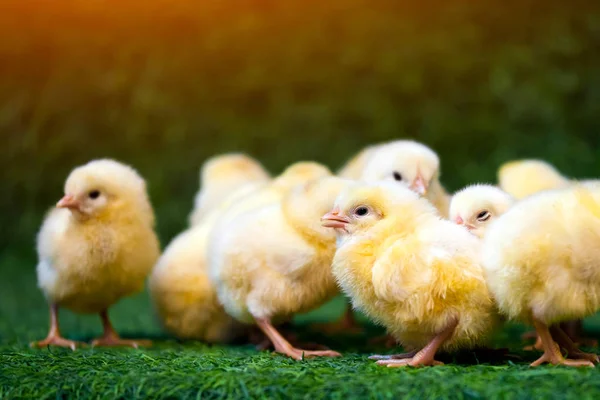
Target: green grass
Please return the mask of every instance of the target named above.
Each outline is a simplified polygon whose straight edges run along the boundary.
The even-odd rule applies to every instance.
[[[197,342],[179,342],[164,335],[155,321],[145,293],[122,301],[111,312],[116,328],[126,337],[151,337],[156,343],[153,348],[143,350],[86,348],[75,351],[52,348],[35,350],[28,347],[29,341],[44,338],[47,327],[46,303],[35,285],[34,260],[31,255],[21,256],[4,254],[0,264],[0,398],[118,398],[141,397],[164,398],[358,398],[498,398],[516,399],[543,398],[598,398],[600,394],[600,369],[574,369],[546,366],[534,369],[527,366],[537,355],[521,352],[519,336],[523,331],[523,326],[510,325],[497,334],[493,344],[500,347],[510,347],[511,355],[501,357],[469,352],[457,355],[441,355],[446,366],[420,369],[389,369],[377,366],[366,358],[370,354],[387,350],[367,346],[367,338],[381,333],[379,329],[367,324],[368,335],[329,337],[313,333],[305,325],[310,322],[330,319],[342,313],[344,300],[338,299],[319,310],[296,319],[296,326],[303,339],[320,342],[344,353],[344,358],[309,360],[298,362],[267,352],[258,352],[251,346],[210,346]],[[100,333],[100,322],[96,316],[78,316],[63,310],[61,321],[65,336],[80,340],[88,340]],[[588,330],[597,337],[600,330],[600,319],[593,318],[586,322]]]

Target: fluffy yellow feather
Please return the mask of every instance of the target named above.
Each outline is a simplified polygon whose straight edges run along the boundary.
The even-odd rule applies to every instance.
[[[338,247],[333,262],[333,273],[342,289],[352,300],[354,306],[376,322],[383,325],[403,345],[419,351],[400,356],[376,357],[380,364],[391,366],[437,365],[434,356],[438,349],[453,350],[482,344],[495,325],[497,318],[493,302],[486,286],[479,260],[480,241],[461,227],[442,219],[431,204],[403,186],[387,182],[369,184],[356,184],[343,192],[338,198],[332,211],[323,217],[323,225],[333,228],[338,232]]]
[[[247,186],[253,187],[259,185],[264,184],[270,181],[270,175],[263,167],[260,163],[247,155],[234,153],[235,154],[225,154],[213,157],[206,161],[201,169],[200,176],[200,189],[195,198],[194,203],[194,208],[189,218],[189,222],[191,226],[198,224],[213,209],[219,206],[222,201],[232,193]]]
[[[568,186],[570,184],[569,179],[563,176],[551,165],[545,161],[532,159],[519,160],[512,161],[502,165],[498,171],[498,179],[500,188],[515,198],[519,200],[528,196],[545,190],[556,189]]]
[[[505,213],[514,203],[514,199],[507,193],[495,186],[484,184],[477,184],[468,186],[455,193],[452,197],[450,205],[450,220],[464,227],[477,237],[483,238],[486,230],[489,225],[501,215]]]
[[[245,211],[232,217],[226,214],[216,225],[209,241],[209,268],[212,280],[216,286],[219,299],[228,313],[241,322],[255,324],[264,332],[274,345],[276,351],[296,359],[315,356],[336,356],[340,354],[330,351],[306,351],[295,348],[279,334],[272,324],[289,320],[295,314],[309,311],[321,305],[339,292],[330,271],[330,265],[335,249],[335,234],[319,225],[319,217],[331,207],[335,198],[345,183],[342,179],[328,176],[294,187],[281,201]]]
[[[249,330],[228,315],[218,301],[216,290],[208,275],[207,249],[209,236],[216,222],[234,221],[243,213],[271,204],[278,204],[293,187],[319,177],[331,175],[327,168],[315,162],[298,162],[287,168],[284,172],[269,183],[254,185],[245,185],[222,199],[221,204],[205,215],[202,221],[181,234],[168,246],[153,271],[150,280],[150,292],[155,309],[163,326],[178,338],[187,339],[191,338],[213,343],[222,343],[230,341],[246,334]]]
[[[37,268],[38,283],[51,306],[51,329],[46,340],[36,343],[40,346],[53,345],[75,347],[76,343],[61,337],[57,317],[58,307],[64,307],[79,313],[100,313],[104,324],[105,334],[94,345],[129,345],[137,347],[140,342],[120,340],[108,321],[107,309],[121,298],[142,290],[145,279],[159,256],[159,244],[154,231],[154,214],[147,195],[145,182],[132,168],[111,160],[97,160],[77,168],[70,173],[65,185],[65,196],[47,216],[38,235],[37,246],[39,261]]]
[[[572,319],[582,318],[595,312],[600,308],[600,201],[600,183],[589,183],[573,185],[569,188],[543,192],[529,197],[518,203],[491,225],[484,240],[483,259],[489,286],[502,312],[512,319],[533,323],[542,343],[544,355],[531,365],[538,365],[545,362],[578,366],[597,362],[597,357],[579,352],[557,324]],[[556,343],[567,350],[575,360],[565,360],[557,349]]]
[[[440,163],[439,158],[433,150],[423,144],[409,140],[398,140],[396,141],[370,146],[365,149],[352,159],[339,171],[338,175],[345,178],[370,182],[385,181],[389,180],[403,183],[422,196],[428,199],[438,210],[441,216],[448,217],[449,197],[439,180],[440,174]]]

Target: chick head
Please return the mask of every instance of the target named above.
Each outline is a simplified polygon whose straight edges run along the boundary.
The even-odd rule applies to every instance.
[[[528,196],[541,191],[560,188],[568,186],[569,180],[560,174],[558,170],[553,166],[545,161],[533,159],[525,159],[506,163],[499,168],[498,173],[498,180],[500,188],[513,196],[517,199],[521,199]]]
[[[428,147],[420,143],[407,140],[401,140],[382,145],[378,148],[368,162],[362,174],[361,179],[369,182],[386,180],[399,182],[406,185],[421,196],[425,195],[432,181],[439,177],[439,158],[435,152]]]
[[[492,221],[496,219],[510,208],[515,201],[510,195],[493,185],[481,184],[469,186],[456,193],[452,198],[450,206],[450,219],[457,224],[465,227],[473,234],[479,238],[483,238],[486,229]]]
[[[218,182],[224,180],[245,182],[250,181],[257,182],[270,180],[270,175],[259,162],[248,156],[240,153],[233,153],[216,156],[206,161],[201,170],[201,184],[210,184],[211,181]]]
[[[274,184],[280,186],[289,188],[314,180],[330,176],[332,175],[331,171],[325,166],[316,162],[305,161],[301,161],[293,164],[288,167],[275,179]]]
[[[145,180],[132,168],[113,160],[104,159],[95,160],[74,169],[67,178],[64,188],[64,196],[57,204],[57,208],[67,208],[77,220],[83,221],[88,219],[105,217],[126,207],[133,207],[150,218],[153,224],[153,215],[147,194]]]
[[[437,210],[426,200],[419,197],[419,195],[405,186],[389,182],[381,182],[368,184],[354,183],[343,190],[336,200],[333,209],[321,218],[323,227],[334,228],[340,236],[361,234],[374,227],[387,221],[394,224],[399,224],[401,229],[412,229],[421,214],[427,213],[437,216]]]

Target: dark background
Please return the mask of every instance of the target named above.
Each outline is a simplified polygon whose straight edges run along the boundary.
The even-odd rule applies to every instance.
[[[600,1],[512,1],[480,2],[453,0],[350,0],[110,1],[58,1],[4,0],[0,8],[0,216],[0,240],[2,251],[34,257],[34,236],[46,209],[61,197],[63,183],[70,169],[95,157],[113,157],[133,165],[147,178],[163,244],[184,228],[198,184],[198,169],[205,158],[220,152],[243,151],[255,156],[275,174],[293,161],[310,158],[336,168],[364,145],[395,138],[414,138],[433,147],[442,157],[442,181],[451,191],[474,181],[494,181],[498,165],[517,156],[546,158],[569,176],[597,177],[600,118]]]

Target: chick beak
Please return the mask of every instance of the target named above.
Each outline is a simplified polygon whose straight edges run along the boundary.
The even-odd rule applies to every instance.
[[[337,207],[330,212],[324,215],[321,219],[321,223],[323,227],[338,229],[345,229],[345,226],[351,221],[347,217],[339,215],[340,211]]]
[[[458,215],[455,219],[455,223],[459,225],[463,226],[468,230],[470,231],[475,229],[476,228],[472,225],[467,223],[459,216]]]
[[[67,194],[57,203],[56,207],[59,208],[78,209],[80,208],[80,202],[72,195]]]
[[[423,177],[422,177],[420,173],[417,173],[417,175],[410,186],[410,189],[414,191],[420,195],[423,196],[427,193],[427,184]]]

